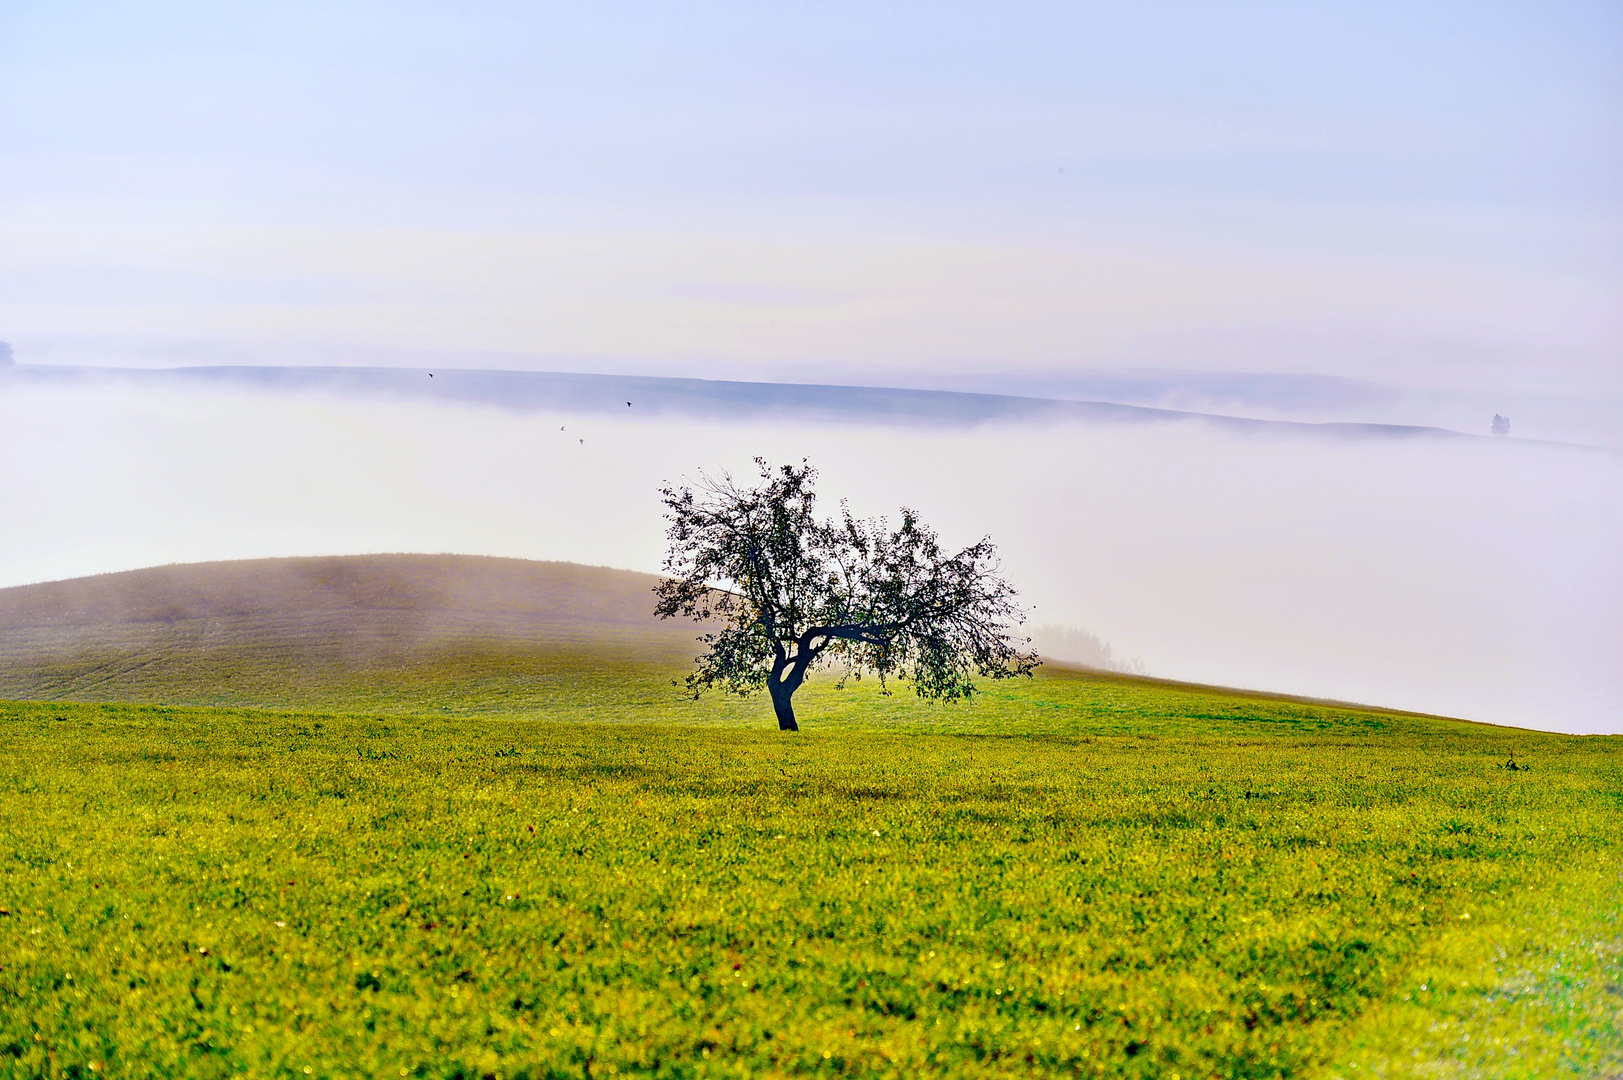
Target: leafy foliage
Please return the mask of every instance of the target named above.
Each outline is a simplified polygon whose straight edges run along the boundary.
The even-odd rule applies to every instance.
[[[795,726],[787,701],[814,666],[841,661],[851,675],[871,670],[882,682],[893,676],[911,680],[921,697],[952,700],[971,696],[976,676],[999,678],[1030,674],[1039,659],[1012,635],[1024,618],[1013,587],[999,577],[996,550],[988,537],[950,555],[912,510],[903,508],[900,525],[892,531],[884,519],[858,520],[843,506],[839,520],[821,520],[815,514],[815,469],[804,462],[774,470],[758,457],[761,485],[742,488],[728,475],[702,481],[698,493],[688,487],[663,489],[670,545],[655,612],[662,617],[682,616],[724,624],[703,637],[709,649],[687,681],[694,693],[716,687],[742,694],[765,687],[771,692],[783,727]]]

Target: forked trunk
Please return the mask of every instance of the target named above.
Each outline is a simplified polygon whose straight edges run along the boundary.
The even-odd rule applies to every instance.
[[[768,687],[780,730],[787,731],[799,731],[795,718],[791,700],[794,689],[784,682],[774,678],[768,680]]]

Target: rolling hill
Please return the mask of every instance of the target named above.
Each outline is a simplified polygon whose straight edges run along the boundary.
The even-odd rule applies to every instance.
[[[453,555],[370,555],[262,560],[167,566],[0,590],[0,698],[289,706],[381,703],[375,697],[408,694],[412,683],[431,676],[445,682],[480,674],[528,687],[565,667],[645,668],[666,673],[696,654],[694,626],[653,617],[653,575],[571,564]]]
[[[736,1059],[762,1074],[1105,1076],[1614,1076],[1623,1059],[1616,999],[1619,890],[1614,740],[1587,739],[1071,668],[986,686],[972,705],[933,703],[827,678],[805,689],[807,731],[785,737],[760,699],[688,698],[673,684],[694,652],[693,628],[651,618],[653,576],[568,564],[439,555],[379,555],[172,566],[0,590],[0,1048],[25,1074],[232,1075],[304,1061],[314,1075],[571,1075]]]
[[[183,564],[0,589],[0,700],[128,703],[311,710],[385,715],[539,716],[560,720],[759,725],[770,717],[764,701],[715,693],[698,702],[678,687],[698,651],[702,626],[652,615],[655,575],[578,564],[463,555],[384,554]],[[910,691],[890,697],[872,681],[840,688],[837,676],[816,679],[800,697],[818,724],[919,723],[1004,730],[1042,729],[1058,715],[1090,731],[1184,730],[1195,717],[1248,730],[1276,723],[1361,730],[1437,720],[1393,710],[1272,693],[1192,684],[1048,660],[1032,682],[986,687],[980,709],[918,701]]]

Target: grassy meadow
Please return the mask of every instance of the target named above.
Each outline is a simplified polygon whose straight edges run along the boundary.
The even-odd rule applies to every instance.
[[[1623,747],[1617,739],[1567,737],[1052,669],[952,708],[819,681],[797,698],[807,732],[778,734],[765,701],[679,699],[668,665],[491,647],[308,679],[278,710],[54,701],[0,704],[0,1076],[565,1076],[1608,1077],[1623,1066],[1620,863],[1623,846]],[[231,694],[228,679],[189,692]]]

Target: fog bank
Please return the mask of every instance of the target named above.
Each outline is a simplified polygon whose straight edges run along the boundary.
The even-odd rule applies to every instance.
[[[861,516],[913,506],[953,544],[991,533],[1032,611],[1032,623],[1086,628],[1155,675],[1347,699],[1476,719],[1571,731],[1623,731],[1623,456],[1504,440],[1338,438],[1229,430],[1197,421],[1155,425],[991,423],[955,430],[793,422],[748,423],[555,412],[517,415],[486,408],[198,389],[52,387],[10,384],[0,394],[0,586],[172,562],[279,555],[398,551],[488,553],[657,571],[664,543],[657,488],[709,468],[748,473],[752,455],[817,463],[830,513],[843,496]]]

